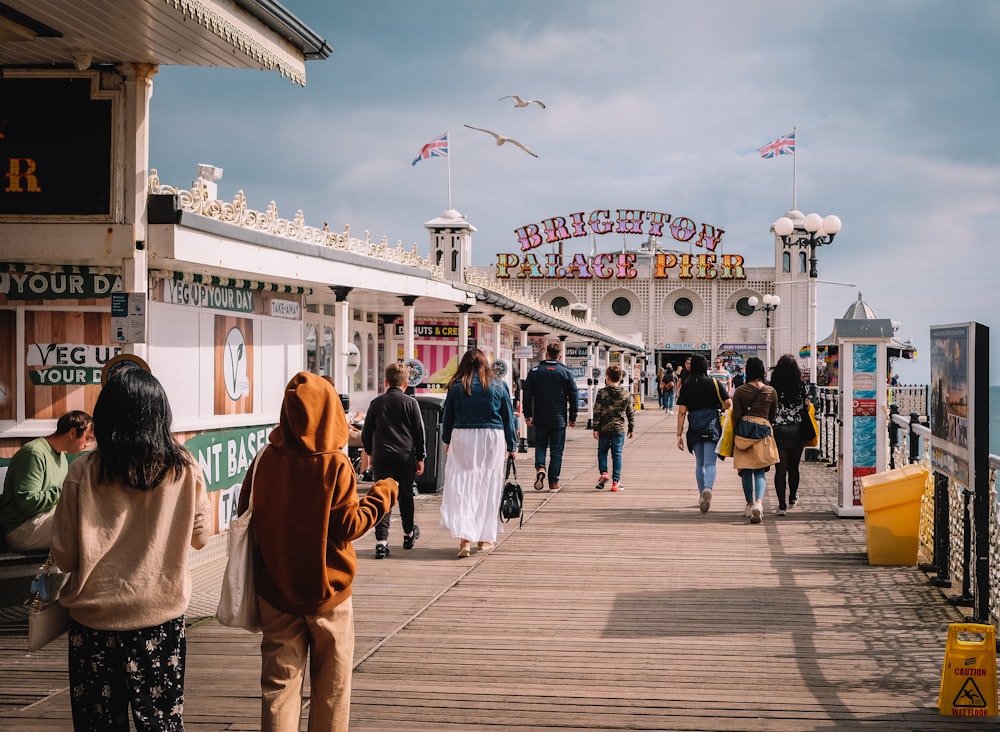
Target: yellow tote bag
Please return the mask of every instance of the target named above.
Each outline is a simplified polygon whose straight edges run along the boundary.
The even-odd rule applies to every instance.
[[[716,446],[716,453],[721,457],[732,457],[734,450],[734,430],[730,410],[724,413],[722,417],[723,426],[722,435]]]
[[[804,441],[804,447],[817,447],[819,443],[819,429],[815,413],[815,408],[811,400],[808,404],[808,418],[811,423],[813,437]]]

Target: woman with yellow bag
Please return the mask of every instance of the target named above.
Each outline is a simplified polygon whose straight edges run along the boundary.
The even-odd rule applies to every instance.
[[[777,397],[775,390],[764,382],[765,370],[763,363],[759,358],[751,357],[746,362],[746,383],[734,391],[731,415],[734,432],[734,465],[740,476],[747,504],[744,516],[753,524],[761,524],[763,515],[762,499],[766,488],[766,471],[779,460],[773,433],[771,423],[775,416]]]
[[[778,401],[773,425],[774,435],[779,455],[779,461],[775,468],[774,486],[778,502],[777,515],[784,516],[788,507],[796,505],[800,480],[799,466],[808,431],[815,437],[815,431],[808,412],[810,403],[806,386],[803,382],[800,368],[794,356],[786,354],[780,357],[772,373],[771,384],[777,393]]]

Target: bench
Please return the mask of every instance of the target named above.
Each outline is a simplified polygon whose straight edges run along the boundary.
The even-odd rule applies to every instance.
[[[38,570],[45,562],[48,556],[48,550],[42,550],[26,552],[20,552],[8,550],[0,553],[0,579],[34,576]]]

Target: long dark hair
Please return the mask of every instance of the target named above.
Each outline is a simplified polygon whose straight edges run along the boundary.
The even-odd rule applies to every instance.
[[[803,385],[801,369],[796,358],[790,354],[785,354],[780,357],[772,371],[771,384],[776,390],[780,402],[790,407],[800,401]]]
[[[484,389],[488,387],[493,377],[493,373],[489,363],[483,351],[477,348],[471,348],[464,354],[454,374],[447,383],[447,388],[450,389],[452,385],[459,381],[463,383],[463,389],[466,395],[472,395],[472,387],[473,375],[477,373]]]
[[[192,459],[190,453],[176,441],[171,433],[172,413],[165,391],[159,381],[151,374],[138,367],[122,370],[110,379],[100,392],[94,410],[94,433],[98,444],[99,478],[105,482],[121,481],[134,490],[153,490],[171,474],[178,479]]]
[[[691,357],[691,362],[689,372],[689,378],[696,380],[703,377],[707,378],[708,364],[704,356],[696,354]]]

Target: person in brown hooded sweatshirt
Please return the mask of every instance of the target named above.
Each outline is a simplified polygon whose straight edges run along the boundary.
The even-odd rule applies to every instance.
[[[269,444],[259,452],[243,483],[237,510],[242,514],[250,503],[252,489],[253,518],[252,528],[257,547],[255,575],[262,627],[261,732],[299,730],[302,686],[309,654],[310,686],[310,730],[348,730],[354,643],[354,628],[351,595],[357,560],[352,542],[370,530],[393,508],[399,489],[392,478],[376,482],[366,496],[359,499],[355,472],[343,449],[348,440],[348,425],[340,398],[332,384],[320,376],[300,371],[286,386],[278,426],[270,433]]]

